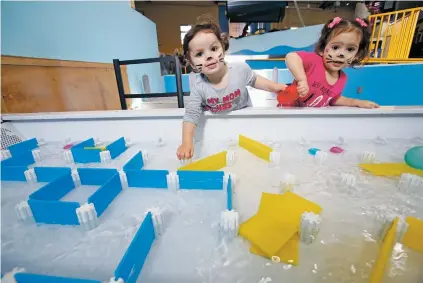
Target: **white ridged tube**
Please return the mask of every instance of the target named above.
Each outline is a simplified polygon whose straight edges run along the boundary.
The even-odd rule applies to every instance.
[[[320,216],[314,213],[310,212],[306,212],[301,215],[300,231],[300,237],[301,241],[307,244],[309,244],[313,242],[317,236],[320,230],[320,225],[322,220]]]
[[[168,189],[175,192],[179,190],[179,177],[176,172],[168,172],[170,173],[166,176]]]

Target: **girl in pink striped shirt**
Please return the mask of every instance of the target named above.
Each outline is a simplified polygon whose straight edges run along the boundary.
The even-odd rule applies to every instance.
[[[347,75],[341,70],[346,67],[359,65],[368,53],[370,40],[370,34],[367,21],[357,18],[354,22],[336,17],[324,26],[319,40],[316,46],[316,52],[295,52],[287,54],[286,59],[286,63],[288,68],[292,73],[295,79],[294,83],[297,87],[299,97],[295,104],[296,106],[317,107],[322,107],[330,105],[358,107],[363,108],[376,108],[380,106],[374,102],[348,98],[341,95],[346,83]]]

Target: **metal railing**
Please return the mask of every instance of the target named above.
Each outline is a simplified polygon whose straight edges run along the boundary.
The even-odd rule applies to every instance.
[[[182,80],[181,65],[178,56],[168,56],[164,57],[156,58],[141,59],[127,60],[121,61],[118,59],[113,59],[114,68],[119,96],[122,110],[128,110],[126,99],[137,98],[148,98],[171,97],[177,97],[178,104],[178,108],[184,108],[184,103],[183,96],[189,96],[190,92],[183,92],[182,87]],[[125,94],[121,68],[122,64],[123,65],[146,64],[151,63],[164,63],[167,62],[175,62],[176,84],[176,88],[177,92],[165,93],[159,93],[137,94]]]
[[[419,15],[423,7],[409,9],[372,15],[368,17],[369,23],[373,26],[371,34],[371,40],[369,52],[369,58],[379,62],[388,59],[394,61],[409,61],[409,55],[413,41]]]

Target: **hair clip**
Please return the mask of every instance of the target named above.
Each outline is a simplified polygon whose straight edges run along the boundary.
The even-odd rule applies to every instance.
[[[363,27],[368,27],[368,25],[364,20],[360,18],[356,18],[356,21]]]
[[[331,21],[332,22],[328,24],[328,28],[332,28],[336,25],[339,24],[342,19],[343,18],[337,17],[336,17]]]

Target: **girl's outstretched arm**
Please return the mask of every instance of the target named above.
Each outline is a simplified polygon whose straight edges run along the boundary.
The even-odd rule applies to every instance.
[[[362,100],[349,98],[342,96],[341,96],[331,105],[338,106],[358,107],[361,108],[379,108],[379,105],[376,103],[372,101]]]
[[[263,90],[270,92],[277,93],[277,92],[285,89],[286,87],[286,85],[284,84],[280,84],[269,80],[259,75],[257,75],[254,87],[255,88]]]

